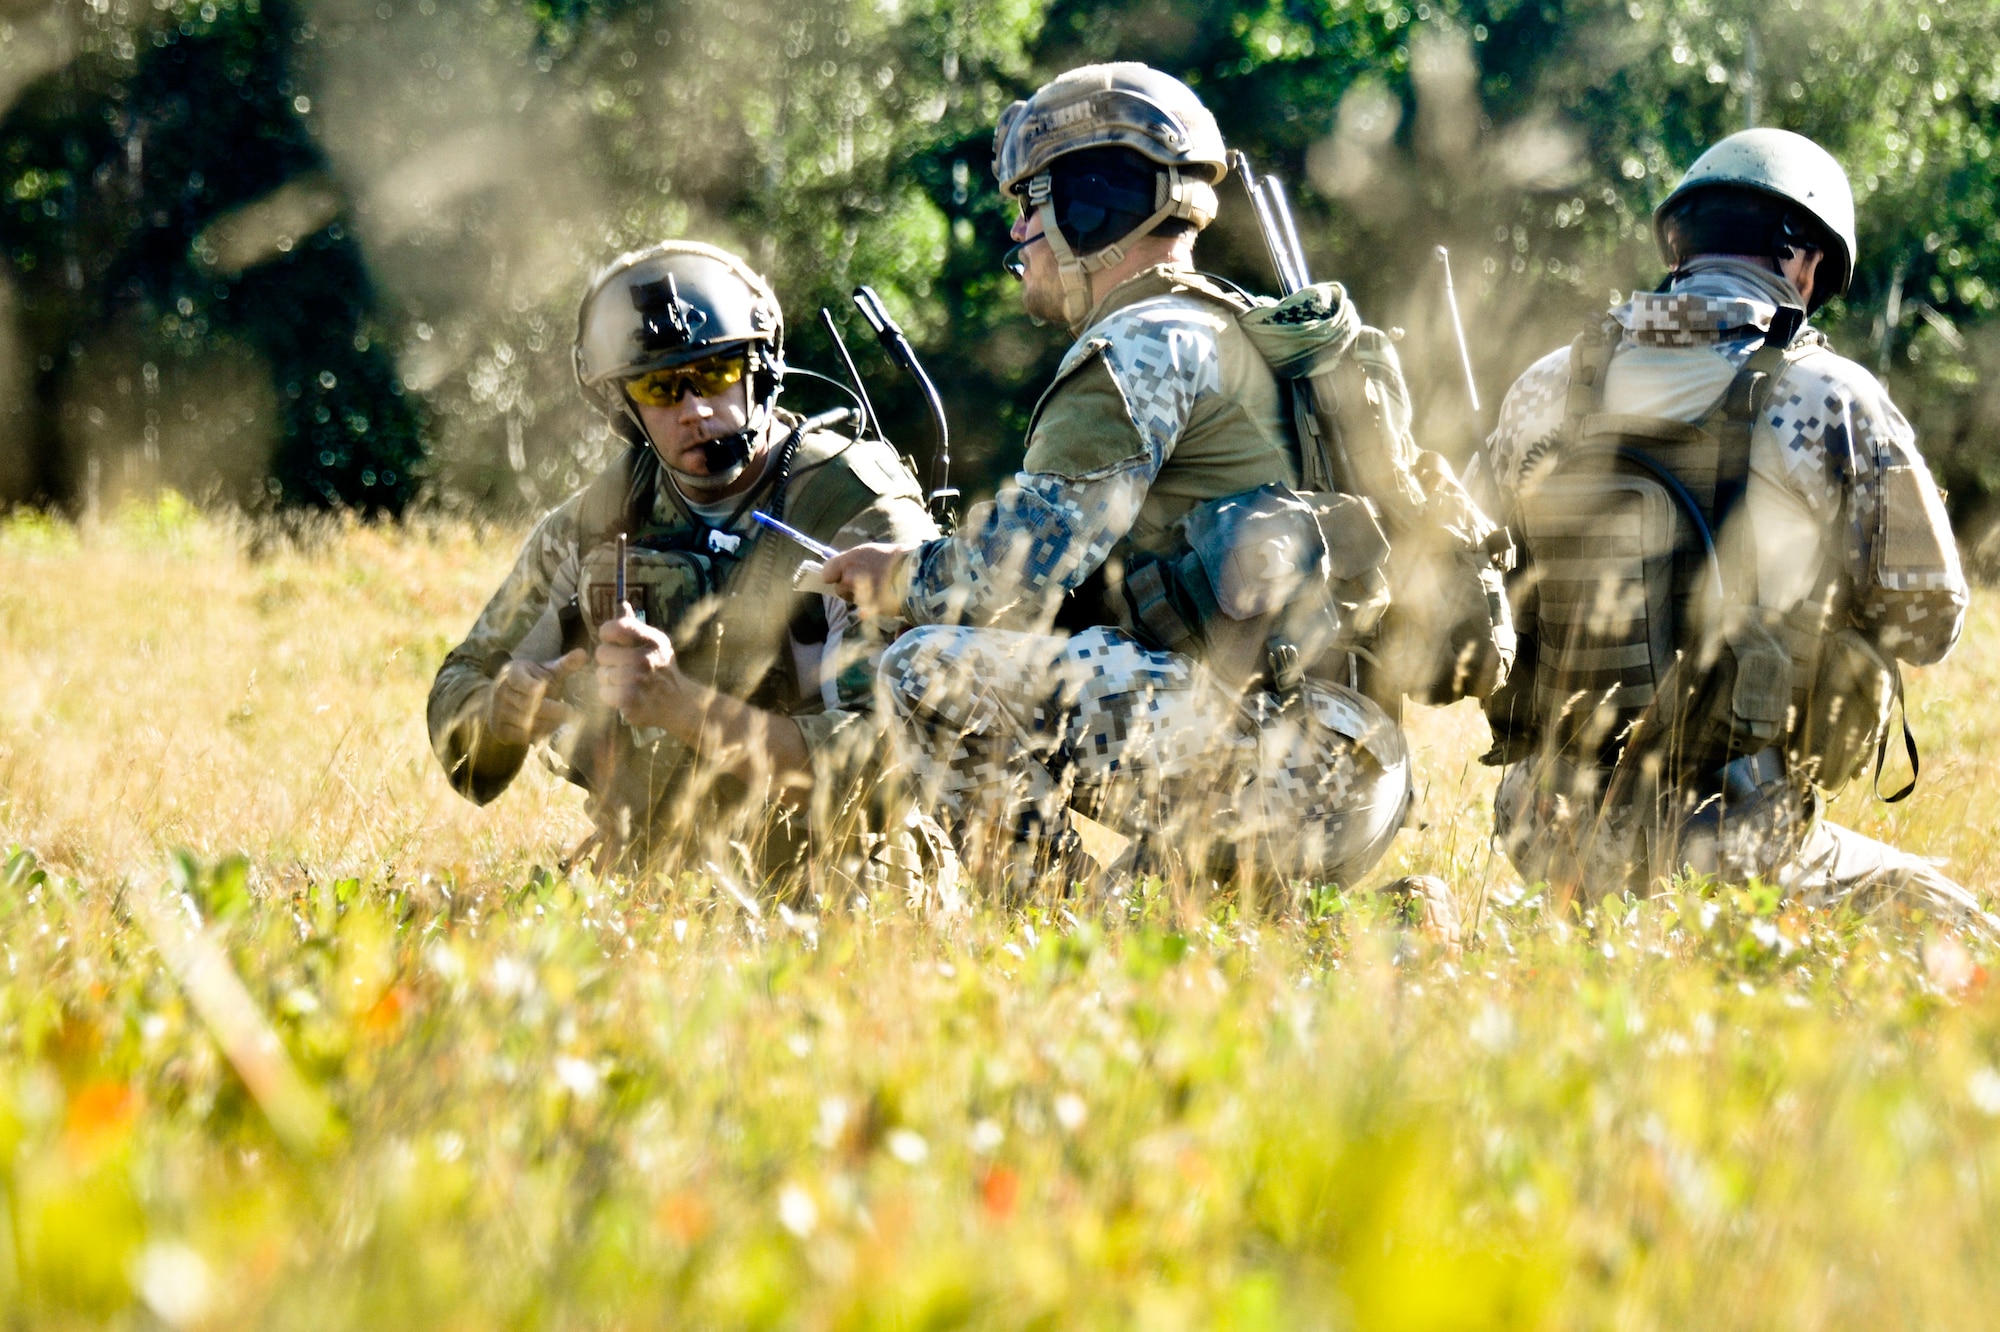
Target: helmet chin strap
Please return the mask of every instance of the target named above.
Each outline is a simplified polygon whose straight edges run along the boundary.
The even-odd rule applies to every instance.
[[[1035,208],[1047,242],[1057,263],[1064,304],[1064,317],[1073,334],[1079,334],[1093,305],[1089,275],[1118,266],[1127,256],[1131,245],[1170,217],[1193,221],[1198,230],[1213,219],[1219,202],[1213,186],[1202,180],[1183,176],[1177,167],[1168,166],[1156,178],[1156,210],[1121,238],[1082,257],[1076,254],[1057,222],[1051,174],[1045,170],[1029,180],[1027,190],[1028,203]]]

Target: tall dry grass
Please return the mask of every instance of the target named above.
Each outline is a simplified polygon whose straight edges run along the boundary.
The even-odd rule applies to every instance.
[[[179,845],[207,858],[241,852],[274,877],[452,874],[464,879],[513,876],[582,835],[574,790],[532,765],[501,806],[479,812],[444,785],[424,731],[424,696],[443,653],[463,634],[510,564],[518,534],[448,524],[377,527],[327,520],[282,529],[202,516],[172,495],[156,506],[132,505],[83,530],[28,514],[10,520],[0,537],[0,799],[8,837],[89,878],[112,877]]]

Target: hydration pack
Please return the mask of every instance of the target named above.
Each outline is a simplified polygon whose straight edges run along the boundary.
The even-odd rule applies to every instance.
[[[1513,591],[1523,639],[1512,678],[1484,702],[1497,741],[1484,762],[1509,763],[1547,752],[1587,770],[1642,775],[1649,787],[1702,790],[1739,760],[1759,760],[1783,780],[1837,787],[1861,769],[1870,748],[1883,758],[1891,703],[1901,687],[1893,661],[1851,630],[1833,630],[1846,611],[1838,551],[1829,552],[1809,594],[1785,613],[1758,607],[1756,539],[1747,518],[1731,522],[1747,490],[1754,427],[1788,362],[1819,344],[1816,334],[1799,340],[1803,311],[1781,306],[1759,346],[1708,412],[1695,421],[1602,412],[1605,373],[1623,332],[1614,320],[1587,330],[1572,343],[1568,404],[1553,463],[1521,491],[1515,520],[1528,556]],[[1614,778],[1607,802],[1630,795]]]

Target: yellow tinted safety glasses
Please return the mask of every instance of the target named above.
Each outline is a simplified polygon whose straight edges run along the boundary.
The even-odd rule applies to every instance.
[[[747,369],[747,357],[740,352],[708,358],[685,365],[660,369],[625,382],[624,391],[636,403],[643,406],[663,407],[677,403],[685,391],[692,390],[697,397],[707,398],[716,396],[742,381]]]

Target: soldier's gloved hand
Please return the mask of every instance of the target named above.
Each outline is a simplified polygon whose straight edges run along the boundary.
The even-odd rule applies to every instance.
[[[508,662],[497,676],[488,702],[487,728],[494,737],[506,744],[526,746],[546,737],[570,718],[573,711],[559,696],[567,677],[588,664],[589,655],[579,648],[551,661],[539,662],[517,660]]]
[[[621,615],[600,627],[596,652],[600,697],[618,712],[633,726],[662,726],[678,705],[682,680],[676,667],[673,644],[665,633],[636,619],[628,605],[621,607]]]
[[[821,573],[822,580],[835,587],[840,597],[855,605],[867,617],[900,618],[910,579],[910,558],[921,543],[865,543],[851,547],[828,559]]]

